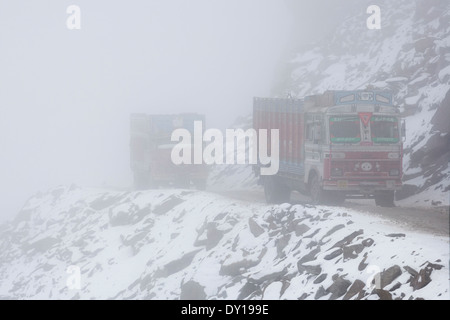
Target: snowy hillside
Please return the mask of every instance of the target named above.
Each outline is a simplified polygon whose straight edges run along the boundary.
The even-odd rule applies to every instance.
[[[381,0],[377,3],[382,9],[382,26],[380,30],[368,30],[365,23],[368,15],[364,12],[343,22],[336,32],[318,43],[316,47],[300,52],[287,65],[286,78],[277,86],[278,96],[284,97],[289,93],[300,98],[307,95],[323,93],[327,90],[340,90],[363,89],[370,86],[393,91],[396,104],[400,106],[406,119],[407,131],[407,138],[405,142],[404,177],[405,189],[396,195],[403,205],[449,205],[450,185],[450,120],[450,1],[413,0],[393,1]],[[243,172],[239,172],[241,178],[247,182],[251,178]],[[227,170],[222,176],[224,183],[230,178]],[[232,185],[239,186],[236,177],[232,177],[233,181]]]
[[[87,299],[93,298],[138,299],[363,299],[449,299],[449,269],[448,238],[402,230],[386,221],[364,215],[348,209],[294,205],[270,206],[234,201],[209,193],[186,190],[157,190],[142,192],[113,192],[105,190],[83,189],[73,186],[69,188],[58,188],[31,198],[13,222],[0,227],[0,298]],[[72,280],[74,267],[80,271],[79,288],[70,286]]]

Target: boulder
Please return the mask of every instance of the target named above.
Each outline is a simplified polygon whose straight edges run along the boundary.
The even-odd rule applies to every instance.
[[[365,283],[362,281],[358,279],[356,280],[355,280],[348,290],[346,294],[344,295],[343,300],[348,300],[350,299],[361,292],[365,286]]]
[[[257,238],[258,237],[262,234],[264,233],[264,229],[256,222],[255,222],[253,218],[249,218],[248,222],[250,231],[253,235],[253,236]]]
[[[344,277],[337,277],[333,283],[326,291],[331,293],[330,300],[334,300],[344,295],[347,291],[347,290],[352,283],[348,280],[343,278]]]
[[[199,284],[198,282],[191,280],[187,282],[182,284],[181,287],[180,300],[205,300],[207,296],[204,290],[204,287]]]
[[[380,276],[380,280],[381,288],[379,289],[383,289],[383,288],[391,283],[398,277],[402,274],[401,268],[397,265],[395,265],[381,272]]]

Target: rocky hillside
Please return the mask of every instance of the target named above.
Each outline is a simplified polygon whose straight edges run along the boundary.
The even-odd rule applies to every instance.
[[[448,238],[434,236],[402,230],[377,217],[366,216],[349,209],[295,205],[270,206],[233,201],[213,194],[188,190],[156,190],[144,192],[118,192],[84,189],[73,186],[69,188],[58,188],[31,198],[13,222],[0,226],[0,298],[9,299],[247,299],[449,299],[449,271]]]

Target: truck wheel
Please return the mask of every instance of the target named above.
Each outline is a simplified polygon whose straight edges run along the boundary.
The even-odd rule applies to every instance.
[[[264,190],[266,202],[270,204],[274,203],[277,204],[288,202],[290,201],[291,190],[287,187],[282,184],[274,177],[264,177]]]
[[[311,179],[310,184],[310,193],[312,201],[315,204],[320,204],[324,202],[324,194],[325,194],[321,186],[320,187],[319,179],[317,175],[318,174],[314,174]]]
[[[394,191],[383,191],[385,192],[380,192],[375,194],[375,202],[377,206],[386,207],[395,207],[394,198],[395,196]]]

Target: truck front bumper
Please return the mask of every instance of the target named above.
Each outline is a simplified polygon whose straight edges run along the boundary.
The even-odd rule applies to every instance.
[[[336,180],[327,180],[323,182],[323,189],[333,191],[340,191],[348,193],[365,194],[371,194],[377,191],[390,191],[401,190],[402,186],[401,180],[390,179],[376,180],[356,180],[338,179]]]

